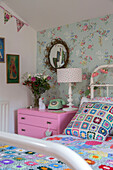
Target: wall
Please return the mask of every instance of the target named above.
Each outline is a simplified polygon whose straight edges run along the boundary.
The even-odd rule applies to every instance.
[[[57,82],[56,77],[56,73],[53,74],[47,67],[45,64],[44,59],[45,56],[44,51],[48,43],[50,43],[52,39],[59,38],[63,39],[67,44],[70,50],[70,55],[68,67],[78,67],[82,68],[83,74],[83,79],[82,83],[80,83],[74,84],[73,88],[73,92],[74,104],[78,105],[81,97],[84,96],[89,84],[89,80],[92,72],[97,66],[104,64],[108,64],[113,63],[113,15],[108,15],[102,17],[84,21],[79,22],[68,25],[61,26],[42,31],[37,33],[37,71],[45,71],[52,76],[51,89],[46,95],[47,99],[46,102],[49,102],[50,99],[60,97],[66,100],[66,99],[68,92],[68,85],[61,83],[60,86]],[[113,76],[112,73],[111,76]]]
[[[27,106],[31,104],[31,94],[29,90],[25,87],[23,87],[21,79],[23,73],[28,72],[32,73],[36,71],[36,40],[37,42],[36,36],[36,32],[29,26],[23,26],[23,27],[18,33],[17,31],[16,22],[15,18],[11,18],[5,25],[4,22],[4,14],[2,9],[0,7],[0,37],[4,37],[5,39],[5,54],[19,54],[20,56],[20,83],[18,84],[7,84],[6,81],[6,63],[0,63],[0,100],[3,101],[8,101],[9,103],[9,126],[10,132],[14,132],[16,128],[15,124],[16,120],[16,112],[18,108],[26,107]],[[12,14],[19,18],[20,19],[15,13],[4,4],[2,3],[0,3],[0,4]]]

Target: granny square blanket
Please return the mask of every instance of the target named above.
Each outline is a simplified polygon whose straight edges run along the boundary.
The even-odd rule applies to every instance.
[[[107,137],[107,141],[91,140],[82,139],[78,137],[67,135],[56,135],[58,136],[54,136],[46,138],[43,140],[48,140],[50,141],[59,143],[64,145],[75,151],[91,166],[93,170],[113,170],[113,141],[112,137]],[[0,149],[0,170],[55,170],[71,170],[66,164],[56,158],[52,156],[47,156],[43,154],[34,152],[30,150],[26,150],[5,144],[1,144]]]

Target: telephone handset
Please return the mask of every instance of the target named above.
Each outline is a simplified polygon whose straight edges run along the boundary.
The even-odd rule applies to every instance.
[[[63,105],[65,105],[65,101],[61,99],[53,99],[52,101],[51,99],[48,107],[48,109],[59,109],[63,108]]]

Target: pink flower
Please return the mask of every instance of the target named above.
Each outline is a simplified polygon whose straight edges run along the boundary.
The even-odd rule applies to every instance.
[[[100,69],[100,71],[101,73],[108,74],[108,71],[104,69]]]
[[[51,80],[51,77],[49,76],[48,75],[47,80]]]
[[[83,46],[85,43],[86,42],[81,42],[81,46]]]
[[[36,78],[35,77],[31,77],[31,81],[35,82],[36,80]]]
[[[94,72],[92,75],[92,77],[95,77],[99,75],[99,73],[98,72]]]
[[[90,90],[90,87],[88,87],[88,90]]]
[[[82,77],[83,80],[86,80],[87,79],[87,75],[85,74],[83,74]]]
[[[92,45],[90,45],[89,44],[88,49],[92,48]]]
[[[86,24],[84,27],[83,25],[83,31],[86,31],[88,27]]]
[[[105,19],[101,18],[99,19],[103,21]]]
[[[80,90],[79,93],[81,95],[85,92],[82,90]]]
[[[6,18],[9,19],[9,15],[7,14],[6,13]]]
[[[110,58],[113,59],[113,56],[111,54]]]
[[[91,55],[90,57],[89,55],[90,59],[91,61],[92,59]]]
[[[62,27],[57,27],[57,30],[60,30],[61,28]]]
[[[89,95],[87,97],[89,100],[91,96]]]
[[[30,166],[39,165],[37,163],[30,161],[26,162],[25,163],[25,164]]]

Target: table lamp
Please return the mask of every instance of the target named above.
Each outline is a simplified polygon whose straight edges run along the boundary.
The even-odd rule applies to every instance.
[[[69,90],[68,92],[69,98],[66,100],[70,103],[66,104],[70,107],[64,108],[62,109],[65,111],[70,111],[75,110],[77,109],[71,106],[75,105],[71,102],[73,101],[72,96],[72,90],[71,85],[72,87],[72,82],[82,82],[82,69],[80,68],[60,68],[62,69],[57,69],[57,82],[62,83],[69,83]]]

